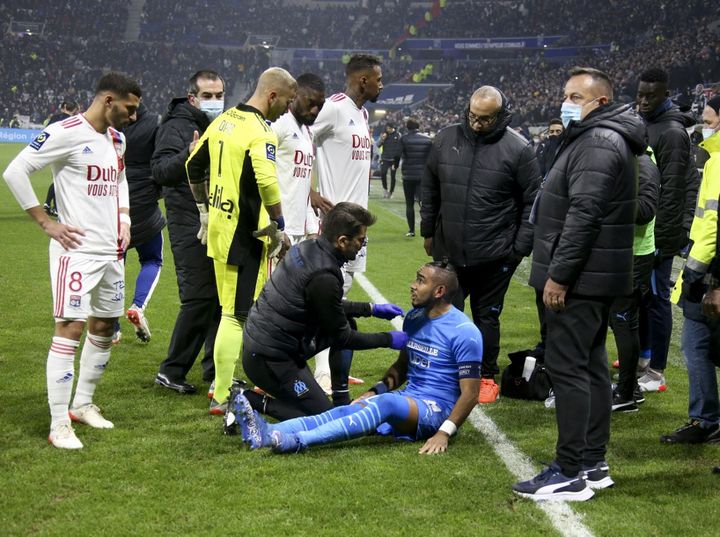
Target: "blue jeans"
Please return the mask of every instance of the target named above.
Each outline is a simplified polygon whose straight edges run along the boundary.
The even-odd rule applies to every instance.
[[[670,281],[673,262],[673,256],[658,259],[651,275],[651,294],[646,304],[650,331],[649,336],[650,340],[651,358],[650,367],[655,370],[662,371],[666,368],[672,329],[672,315],[671,304],[669,299],[671,290]],[[641,341],[641,348],[648,348]]]
[[[708,428],[720,422],[720,401],[715,366],[709,358],[710,329],[705,322],[690,319],[685,316],[681,341],[682,350],[687,367],[689,384],[689,396],[688,413],[691,420],[700,420],[702,428]]]

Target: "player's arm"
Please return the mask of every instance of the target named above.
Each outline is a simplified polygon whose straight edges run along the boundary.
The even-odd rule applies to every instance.
[[[129,211],[129,189],[126,174],[124,156],[119,159],[120,171],[118,181],[118,195],[119,227],[118,240],[123,251],[126,251],[129,246],[131,239],[131,221]]]
[[[453,339],[452,352],[458,365],[458,374],[460,395],[448,417],[433,436],[427,440],[419,451],[420,454],[434,454],[446,451],[450,437],[454,435],[467,418],[477,403],[479,391],[481,374],[481,364],[483,353],[483,343],[481,334],[475,326],[469,323],[457,327],[458,332]]]
[[[263,204],[271,220],[270,226],[253,234],[257,237],[267,235],[270,240],[268,248],[269,257],[277,256],[281,258],[291,245],[288,236],[284,233],[285,223],[282,210],[279,185],[277,179],[276,161],[277,149],[277,137],[272,130],[264,131],[264,136],[258,136],[251,142],[249,150],[250,158],[259,192]]]
[[[326,215],[334,206],[334,205],[331,201],[324,197],[319,192],[319,180],[317,170],[317,161],[314,159],[311,174],[310,205],[315,215],[319,217],[321,212]]]
[[[81,237],[85,235],[84,231],[80,228],[67,225],[49,218],[41,206],[35,194],[30,181],[30,175],[57,160],[64,159],[68,153],[69,144],[59,143],[52,133],[43,132],[10,163],[3,174],[4,179],[19,204],[49,237],[57,241],[61,246],[67,250],[76,248],[82,244]]]
[[[198,141],[196,131],[191,145],[192,149],[185,165],[189,186],[199,212],[200,226],[197,237],[203,245],[207,243],[207,234],[209,214],[209,195],[207,181],[208,171],[210,163],[209,142],[209,128]]]

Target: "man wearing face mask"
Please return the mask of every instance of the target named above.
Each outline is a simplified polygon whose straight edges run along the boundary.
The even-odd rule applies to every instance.
[[[542,175],[544,176],[550,168],[560,141],[560,138],[564,130],[563,124],[561,118],[552,118],[548,124],[547,139],[538,147],[537,155]]]
[[[297,82],[285,69],[274,67],[262,72],[251,99],[224,112],[208,128],[192,150],[186,164],[187,175],[200,220],[198,236],[203,244],[207,243],[207,255],[212,259],[222,312],[214,349],[215,372],[214,391],[209,414],[224,414],[236,364],[242,350],[243,327],[249,310],[268,277],[269,261],[274,257],[282,258],[290,243],[286,234],[276,170],[277,137],[268,124],[284,114],[296,96]]]
[[[484,86],[473,92],[463,123],[452,125],[440,131],[433,141],[422,182],[421,227],[426,253],[438,260],[445,257],[456,267],[461,290],[456,296],[454,305],[462,310],[465,299],[469,294],[473,320],[482,333],[484,345],[479,403],[491,403],[497,400],[499,387],[493,378],[499,373],[497,362],[500,345],[500,328],[499,319],[511,277],[520,261],[531,252],[533,231],[528,219],[540,179],[540,169],[533,149],[526,139],[509,127],[512,118],[505,96],[495,87]]]
[[[685,266],[675,285],[671,299],[682,307],[684,316],[681,347],[687,366],[689,390],[688,417],[690,421],[672,433],[662,436],[660,442],[674,444],[720,443],[720,401],[715,367],[720,363],[718,343],[720,304],[720,263],[717,257],[718,200],[720,196],[720,105],[720,96],[715,96],[707,102],[703,112],[703,141],[700,145],[711,155],[704,168],[703,178],[698,197],[696,210],[690,233],[691,246]]]
[[[187,96],[172,100],[156,136],[155,149],[151,161],[153,178],[163,189],[171,247],[174,259],[179,294],[181,303],[166,357],[160,365],[155,381],[160,386],[182,393],[194,393],[197,387],[187,382],[186,377],[204,344],[202,379],[209,383],[214,379],[213,347],[220,318],[220,305],[218,299],[212,262],[207,256],[207,249],[197,236],[200,225],[198,211],[187,182],[185,164],[194,141],[222,111],[224,103],[224,80],[215,71],[203,70],[196,73],[190,78]]]
[[[534,500],[585,501],[594,495],[592,488],[604,488],[612,485],[605,457],[610,432],[611,388],[605,347],[610,307],[614,297],[628,295],[632,292],[633,246],[637,192],[637,158],[646,148],[644,124],[630,106],[613,103],[613,84],[606,74],[595,69],[578,67],[571,70],[565,88],[561,115],[566,130],[552,167],[544,179],[531,215],[535,228],[530,286],[542,291],[546,310],[547,340],[545,364],[550,374],[555,394],[558,435],[555,462],[531,480],[514,484],[513,492]]]
[[[666,384],[663,372],[666,366],[672,329],[672,317],[670,301],[670,282],[673,259],[687,244],[692,215],[696,199],[699,176],[692,160],[691,145],[686,129],[696,123],[691,113],[683,113],[669,98],[667,73],[660,68],[653,68],[641,73],[636,98],[639,112],[647,126],[649,144],[653,150],[661,176],[660,196],[658,202],[655,230],[656,255],[653,270],[653,291],[646,302],[647,317],[649,321],[649,343],[650,358],[645,374],[637,381],[643,391],[662,391]]]

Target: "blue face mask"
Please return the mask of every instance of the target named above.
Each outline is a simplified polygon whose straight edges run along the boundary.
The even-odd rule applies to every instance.
[[[561,107],[561,111],[560,115],[563,126],[567,128],[570,122],[575,120],[577,121],[581,120],[582,110],[583,106],[578,104],[564,102]]]
[[[217,117],[223,112],[224,108],[224,100],[209,100],[205,101],[200,101],[200,110],[206,114],[210,121],[214,120]]]

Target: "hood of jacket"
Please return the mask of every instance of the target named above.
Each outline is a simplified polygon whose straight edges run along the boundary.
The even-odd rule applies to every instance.
[[[613,103],[595,109],[581,121],[572,121],[563,135],[565,146],[588,130],[596,128],[606,128],[614,131],[621,135],[628,143],[633,153],[637,155],[642,155],[647,147],[647,132],[645,124],[641,118],[634,110],[634,105],[630,104],[622,105]]]
[[[172,119],[184,119],[189,120],[197,124],[203,131],[209,126],[210,122],[205,113],[191,105],[186,98],[175,98],[170,103],[165,115],[162,120],[162,124]]]
[[[681,124],[685,128],[690,127],[696,124],[696,119],[692,113],[693,112],[683,112],[676,104],[672,104],[672,106],[666,111],[648,121],[650,124],[660,124],[674,122]]]

